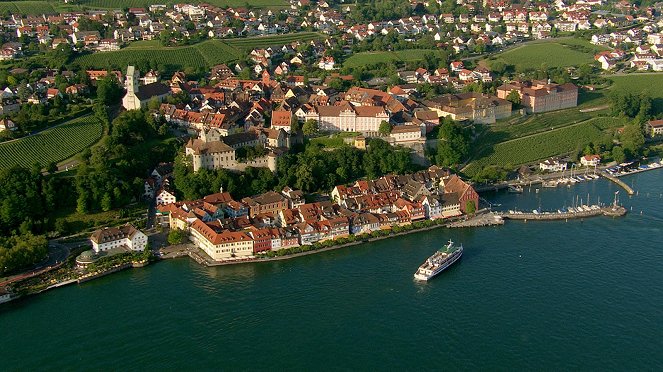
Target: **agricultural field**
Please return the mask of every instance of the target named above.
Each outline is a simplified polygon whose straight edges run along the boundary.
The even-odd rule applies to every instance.
[[[580,123],[541,133],[507,141],[496,144],[492,147],[492,152],[469,164],[463,171],[470,176],[476,173],[482,166],[493,165],[506,166],[504,165],[516,166],[562,154],[567,154],[590,143],[599,141],[608,135],[612,135],[611,130],[625,125],[625,120],[620,118],[600,117],[595,117]]]
[[[13,141],[0,144],[0,168],[9,168],[16,165],[30,167],[37,162],[45,168],[50,162],[59,162],[69,158],[95,143],[100,139],[103,133],[103,124],[93,116],[85,116],[71,121],[58,127],[46,130],[35,135]]]
[[[388,63],[396,61],[400,61],[404,62],[411,61],[420,61],[424,59],[424,55],[429,54],[437,54],[438,50],[428,49],[407,49],[409,50],[391,51],[367,52],[362,52],[354,54],[343,63],[344,67],[350,67],[352,68],[361,66],[374,65],[380,63]]]
[[[653,100],[653,106],[656,113],[660,113],[663,112],[663,91],[660,86],[663,86],[663,73],[647,73],[643,74],[632,74],[621,76],[614,76],[609,78],[613,83],[609,89],[612,91],[629,92],[627,93],[638,94],[645,92],[651,96]]]
[[[258,8],[282,8],[287,6],[287,2],[284,0],[204,0],[193,0],[189,3],[205,3],[221,7],[245,7],[248,5]],[[141,0],[80,0],[78,4],[96,8],[121,9],[131,7],[145,7],[148,2]],[[174,0],[169,0],[158,3],[171,5],[178,2]]]
[[[53,14],[57,13],[52,4],[52,3],[45,1],[2,1],[0,4],[0,14],[8,13],[15,14],[37,15],[44,14]]]
[[[313,32],[300,32],[298,33],[292,33],[279,35],[261,36],[242,38],[225,39],[223,42],[232,47],[243,50],[248,51],[254,48],[265,48],[271,46],[278,46],[298,41],[309,41],[323,38],[323,35]]]
[[[591,44],[585,40],[569,38],[567,39],[558,39],[526,44],[496,55],[492,60],[502,60],[505,64],[515,66],[517,70],[534,69],[539,69],[544,63],[549,67],[560,67],[575,66],[594,63],[594,53],[606,49]]]

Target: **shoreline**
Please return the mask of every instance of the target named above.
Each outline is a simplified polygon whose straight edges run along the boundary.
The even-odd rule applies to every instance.
[[[206,267],[211,267],[255,263],[282,261],[340,249],[383,240],[432,230],[443,227],[449,228],[458,227],[470,227],[502,226],[504,224],[482,224],[476,225],[463,223],[480,218],[492,212],[490,208],[479,209],[472,217],[464,216],[454,217],[446,219],[441,223],[423,227],[374,237],[343,243],[306,251],[293,253],[281,256],[269,257],[258,257],[226,261],[215,261],[207,260],[197,252],[193,252],[187,248],[182,249],[172,252],[173,257],[159,257],[151,263],[157,263],[164,260],[169,260],[187,256],[199,264]],[[120,270],[116,267],[104,272],[88,277],[62,281],[51,285],[32,293],[17,295],[5,302],[9,302],[21,298],[25,298],[42,293],[51,289],[62,287],[75,283],[79,284],[112,274],[130,268],[148,267],[149,263],[141,264],[125,264]],[[483,191],[495,191],[506,187],[510,183],[499,183],[488,186],[491,188]],[[651,168],[632,173],[637,173],[662,168]],[[626,176],[630,174],[625,174],[621,176]],[[607,177],[603,178],[609,181]]]

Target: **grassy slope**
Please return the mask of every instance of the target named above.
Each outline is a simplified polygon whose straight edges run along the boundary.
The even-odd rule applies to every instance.
[[[594,62],[594,53],[605,49],[599,46],[595,46],[584,40],[578,39],[566,38],[564,39],[554,39],[532,43],[517,47],[495,56],[495,60],[501,60],[510,65],[519,66],[523,69],[534,68],[540,68],[544,62],[549,67],[558,67],[575,66]],[[580,46],[588,49],[589,53],[572,49],[573,45]]]
[[[32,136],[1,144],[0,149],[0,168],[8,168],[17,164],[28,168],[36,162],[44,166],[51,162],[59,162],[74,155],[98,141],[103,133],[103,125],[91,115],[76,119],[56,128],[50,129]]]

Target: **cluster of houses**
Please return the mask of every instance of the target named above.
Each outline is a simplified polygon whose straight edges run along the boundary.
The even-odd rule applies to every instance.
[[[649,21],[640,28],[633,28],[623,31],[617,31],[610,33],[592,35],[590,42],[597,45],[611,46],[613,49],[600,52],[595,55],[595,60],[601,64],[601,68],[605,70],[613,70],[621,63],[623,67],[628,67],[638,71],[663,71],[663,21]]]
[[[460,215],[470,208],[471,213],[478,205],[478,195],[471,186],[447,170],[433,166],[427,170],[408,175],[388,175],[375,180],[361,180],[350,186],[340,185],[334,188],[329,201],[305,203],[303,192],[286,188],[280,192],[271,191],[257,196],[234,200],[230,194],[222,191],[199,200],[170,203],[158,207],[161,221],[172,229],[185,230],[192,242],[214,260],[223,260],[249,258],[268,251],[272,251],[360,234],[389,229],[421,220],[446,218]]]

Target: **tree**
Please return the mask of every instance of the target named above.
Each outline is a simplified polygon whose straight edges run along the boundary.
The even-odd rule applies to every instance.
[[[55,162],[50,162],[47,167],[47,169],[46,169],[49,174],[53,174],[57,172],[58,168],[57,163]]]
[[[625,153],[621,146],[614,146],[612,150],[612,154],[613,160],[617,162],[618,163],[623,163],[626,159]]]
[[[521,103],[521,98],[519,94],[516,90],[513,90],[508,94],[506,99],[511,102],[514,106],[519,107]]]
[[[168,235],[168,243],[172,245],[180,244],[184,243],[186,239],[186,235],[185,231],[176,228],[176,229],[171,230]]]
[[[631,156],[638,154],[641,150],[645,142],[644,136],[640,127],[637,123],[633,123],[625,126],[621,137],[623,149]]]
[[[392,129],[392,125],[388,122],[383,120],[380,125],[379,128],[378,132],[383,135],[388,135],[390,134]]]
[[[302,130],[304,134],[309,136],[318,133],[319,129],[319,125],[317,120],[313,119],[307,119],[302,128]]]
[[[450,120],[445,119],[440,127],[438,138],[438,151],[436,159],[436,163],[439,165],[450,166],[460,163],[469,153],[469,136],[461,125],[449,119]]]
[[[465,209],[465,213],[470,215],[475,213],[476,211],[476,206],[474,200],[467,200],[466,202]]]
[[[295,133],[299,132],[302,128],[302,126],[297,117],[293,113],[291,121],[291,133]]]

